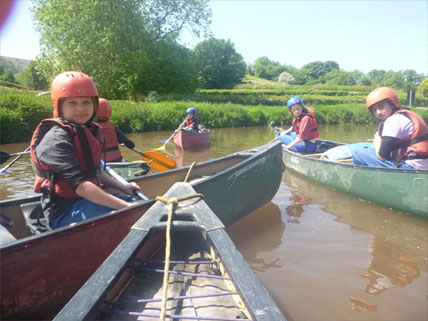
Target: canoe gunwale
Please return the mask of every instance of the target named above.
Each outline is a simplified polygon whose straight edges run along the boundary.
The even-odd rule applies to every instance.
[[[59,310],[98,267],[127,234],[132,226],[154,202],[153,196],[165,194],[161,190],[170,187],[172,182],[183,181],[190,166],[152,174],[128,180],[141,184],[143,191],[152,186],[151,199],[74,225],[23,238],[0,246],[0,254],[2,258],[1,271],[2,280],[1,285],[2,298],[1,313],[5,319],[24,319],[28,316],[43,319]],[[219,158],[196,164],[190,174],[192,178],[202,178],[191,185],[196,191],[205,195],[205,201],[220,213],[219,218],[225,226],[229,226],[265,203],[271,200],[279,188],[282,177],[282,170],[278,162],[282,157],[280,143],[265,145],[245,151],[235,153]],[[10,207],[9,211],[18,212],[20,204],[38,200],[41,196],[33,196],[29,198],[24,198],[0,202],[0,206]],[[11,300],[15,300],[19,305],[10,306]],[[36,287],[40,282],[44,282],[44,288]],[[18,272],[20,279],[13,278]],[[28,268],[32,268],[32,273],[28,273]],[[31,305],[27,304],[31,297]],[[74,266],[81,266],[77,270]],[[45,300],[49,296],[49,303]],[[253,184],[255,180],[259,184]]]
[[[302,159],[308,160],[312,162],[322,163],[326,164],[327,163],[335,166],[339,166],[343,167],[361,169],[369,171],[373,171],[380,172],[378,171],[393,172],[407,173],[424,174],[428,174],[428,170],[418,169],[395,168],[377,167],[368,166],[364,165],[352,164],[334,161],[326,159],[322,159],[313,157],[309,157],[304,154],[294,152],[287,149],[283,148],[283,152],[287,153],[295,157]]]
[[[282,148],[283,156],[283,160],[287,168],[318,184],[323,185],[334,190],[339,191],[372,203],[401,212],[409,214],[421,219],[428,219],[428,208],[426,205],[428,202],[428,170],[420,169],[408,169],[364,166],[350,163],[344,163],[310,157]]]
[[[219,259],[217,264],[221,265],[220,271],[224,271],[229,277],[241,302],[244,303],[246,315],[255,321],[266,321],[271,320],[286,321],[285,317],[257,277],[240,254],[224,229],[223,225],[216,216],[202,199],[190,200],[182,202],[188,204],[193,201],[193,208],[187,205],[179,206],[173,215],[171,233],[189,235],[192,239],[199,240],[199,251],[203,249],[214,254]],[[141,256],[145,244],[154,238],[150,238],[166,228],[166,222],[161,222],[167,214],[167,206],[161,202],[157,202],[135,225],[124,239],[92,276],[59,313],[54,320],[63,320],[73,316],[73,320],[92,320],[97,313],[101,313],[99,306],[103,306],[107,311],[122,290],[115,285],[127,286],[132,275],[126,275],[127,267],[135,258]],[[167,193],[164,197],[181,197],[187,195],[191,195],[196,192],[189,183],[176,183]],[[188,220],[189,213],[195,219],[191,223]],[[146,229],[136,228],[144,225]]]

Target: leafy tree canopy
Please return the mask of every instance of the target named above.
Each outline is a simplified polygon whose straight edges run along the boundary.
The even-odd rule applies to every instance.
[[[39,90],[44,89],[48,89],[49,85],[49,84],[42,74],[37,70],[36,65],[36,61],[31,61],[28,67],[23,70],[15,75],[15,77],[19,84],[24,87]]]
[[[208,0],[39,0],[35,0],[33,10],[37,28],[41,35],[41,54],[37,62],[48,80],[64,70],[79,70],[87,73],[95,80],[101,94],[108,98],[128,98],[146,94],[150,90],[161,91],[160,81],[148,82],[150,77],[145,74],[149,71],[157,78],[167,75],[169,69],[175,69],[179,66],[193,70],[192,66],[182,65],[190,60],[182,56],[190,54],[177,44],[176,40],[183,27],[197,34],[206,31],[210,22],[211,13],[208,7]],[[184,85],[193,81],[182,77],[189,77],[189,73],[185,73],[174,80],[175,86],[168,80],[170,91],[180,91]],[[175,63],[172,68],[162,63]],[[153,52],[160,54],[160,56],[153,56]],[[177,62],[171,57],[180,58]]]
[[[246,65],[241,55],[235,51],[234,44],[229,40],[224,40],[212,38],[197,44],[193,52],[198,75],[202,88],[210,89],[231,88],[241,82],[246,72]]]
[[[428,78],[424,79],[422,83],[418,88],[421,92],[424,97],[428,97]]]
[[[270,60],[268,57],[264,56],[263,57],[257,58],[254,62],[253,67],[254,75],[258,77],[263,78],[270,80],[277,80],[279,75],[286,70],[285,66],[282,65],[278,62]]]

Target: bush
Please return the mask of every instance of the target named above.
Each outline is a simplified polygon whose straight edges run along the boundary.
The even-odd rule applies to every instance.
[[[39,123],[41,119],[47,118],[52,116],[52,107],[48,106],[32,94],[17,94],[10,92],[8,93],[0,94],[0,108],[1,112],[0,121],[0,131],[1,143],[8,143],[26,141],[30,139],[33,132]]]

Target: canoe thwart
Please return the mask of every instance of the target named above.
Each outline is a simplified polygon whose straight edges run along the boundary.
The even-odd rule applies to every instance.
[[[192,211],[180,211],[179,217],[176,212],[176,216],[183,219],[181,220],[176,219],[172,222],[173,226],[182,229],[191,228],[194,224],[191,222],[197,222],[205,231],[209,231],[224,228],[224,226],[217,216],[210,216],[206,215],[206,211],[211,211],[205,203],[204,204],[203,209],[196,212]],[[148,211],[144,216],[144,220],[137,221],[131,229],[134,229],[148,232],[151,228],[158,230],[166,230],[166,219],[167,215],[166,206],[163,201],[157,201],[152,207],[154,211]],[[197,199],[192,199],[184,200],[178,204],[180,208],[185,208],[187,207],[192,208],[197,204],[203,200],[199,198]],[[173,187],[180,188],[185,191],[190,195],[194,194],[194,190],[189,183],[178,182],[173,185]],[[162,197],[168,199],[172,197],[176,194],[175,189],[172,188]],[[162,212],[162,216],[158,214]]]

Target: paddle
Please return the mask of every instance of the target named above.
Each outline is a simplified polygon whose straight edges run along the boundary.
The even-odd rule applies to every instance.
[[[22,156],[31,152],[29,151],[28,151],[17,153],[8,154],[8,153],[1,151],[0,152],[0,160],[1,158],[0,164],[2,164],[7,161],[10,157],[17,156]]]
[[[1,175],[5,174],[8,168],[10,167],[17,161],[25,154],[29,153],[30,147],[27,147],[25,151],[21,153],[11,154],[6,153],[4,152],[0,152],[1,154],[1,160],[0,164],[2,164],[5,162],[12,156],[18,155],[16,158],[5,167],[0,170],[0,175]]]
[[[105,166],[105,168],[109,175],[110,175],[115,179],[121,183],[124,184],[128,184],[128,182],[122,177],[112,169],[108,166]],[[134,190],[134,194],[143,200],[148,200],[150,199],[141,192],[137,190]],[[104,168],[105,163],[102,160],[101,163]]]
[[[148,162],[151,167],[157,170],[162,171],[166,171],[175,168],[177,165],[175,161],[164,155],[158,152],[153,151],[149,151],[143,152],[135,148],[131,149],[141,155],[144,161]]]
[[[161,141],[165,143],[160,147],[152,150],[154,151],[158,150],[161,151],[165,151],[165,148],[166,146],[173,137],[178,133],[181,128],[181,126],[186,122],[186,118],[173,133],[168,139],[164,140]]]

